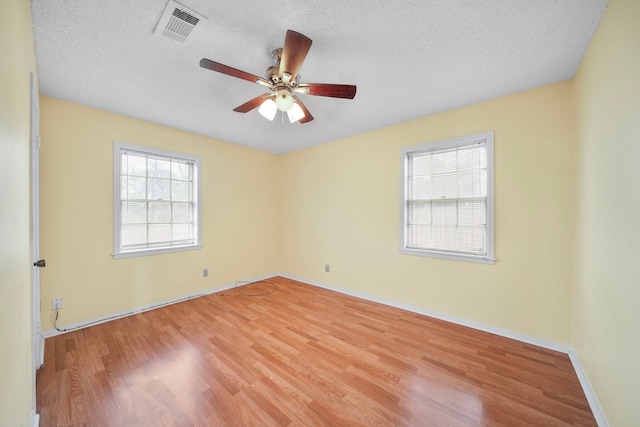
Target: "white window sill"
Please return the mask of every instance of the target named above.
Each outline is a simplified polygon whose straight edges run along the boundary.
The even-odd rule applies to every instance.
[[[451,260],[487,264],[494,264],[496,260],[495,258],[487,256],[482,257],[478,256],[435,251],[403,248],[399,248],[399,253],[406,255],[429,257],[434,258]]]
[[[113,255],[114,259],[130,258],[135,257],[147,256],[161,254],[196,250],[200,250],[202,247],[202,245],[187,245],[189,246],[184,246],[166,247],[154,249],[144,249],[115,253]]]

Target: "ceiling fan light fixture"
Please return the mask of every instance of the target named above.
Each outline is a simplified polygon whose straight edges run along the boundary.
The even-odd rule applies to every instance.
[[[278,106],[277,106],[276,102],[271,99],[266,99],[261,105],[258,110],[261,115],[272,122],[278,110]]]
[[[292,107],[287,111],[287,113],[290,123],[292,123],[296,122],[305,117],[305,113],[304,112],[298,103],[294,103]]]
[[[300,93],[317,96],[350,99],[354,99],[356,92],[356,86],[352,85],[320,83],[300,83],[300,76],[299,71],[312,43],[311,39],[293,30],[287,30],[284,47],[273,51],[272,56],[274,64],[266,69],[266,78],[260,77],[206,58],[200,59],[200,67],[224,74],[232,77],[254,82],[269,88],[270,92],[257,96],[232,110],[244,114],[258,108],[261,115],[271,121],[276,117],[278,111],[287,112],[290,122],[307,123],[315,119],[296,93]]]
[[[276,98],[275,102],[279,110],[284,112],[290,110],[294,104],[294,100],[289,90],[281,89],[276,92]]]

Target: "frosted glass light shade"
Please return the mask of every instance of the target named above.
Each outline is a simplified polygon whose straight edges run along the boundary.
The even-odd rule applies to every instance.
[[[276,91],[276,100],[277,108],[281,111],[287,111],[292,108],[293,104],[294,104],[294,100],[291,94],[288,90],[283,90]]]
[[[291,123],[293,123],[305,117],[305,115],[302,109],[298,103],[294,103],[290,109],[287,112],[288,117]]]
[[[259,108],[258,112],[264,117],[271,121],[273,121],[278,109],[276,102],[271,99],[268,99],[263,102]]]

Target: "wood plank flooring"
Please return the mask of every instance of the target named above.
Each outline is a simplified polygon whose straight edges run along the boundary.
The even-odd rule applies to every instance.
[[[286,279],[276,278],[240,287],[227,296],[209,295],[53,337],[46,340],[44,366],[37,372],[37,412],[41,415],[40,426],[472,426],[593,426],[597,425],[567,355]],[[270,290],[275,283],[278,290],[263,296],[244,296]]]

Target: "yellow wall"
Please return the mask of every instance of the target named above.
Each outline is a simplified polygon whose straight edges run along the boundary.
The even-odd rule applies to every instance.
[[[63,297],[63,307],[58,325],[71,324],[178,297],[244,279],[271,274],[277,271],[277,193],[276,156],[266,153],[49,97],[41,97],[42,162],[41,171],[42,254],[47,258],[47,267],[42,272],[43,330],[52,330],[50,300],[55,297]],[[113,140],[198,155],[202,158],[202,184],[203,250],[115,260],[111,255],[113,248]],[[210,277],[202,278],[202,272],[207,267]]]
[[[637,76],[640,65],[640,1],[612,0],[575,79],[423,118],[281,156],[276,156],[51,98],[42,97],[42,250],[49,264],[43,273],[43,330],[51,329],[48,306],[52,297],[64,298],[61,325],[79,322],[247,278],[278,272],[574,346],[612,425],[640,425],[635,388],[640,381],[639,309],[640,223],[637,219],[640,208],[640,84]],[[400,147],[479,132],[495,130],[496,265],[486,265],[399,255]],[[203,250],[122,260],[112,259],[112,143],[113,139],[201,155],[204,167]],[[0,344],[18,348],[17,354],[0,354],[1,385],[0,408],[14,419],[26,417],[29,383],[16,378],[28,373],[28,269],[15,268],[28,259],[28,74],[32,61],[32,36],[21,30],[2,39],[2,49],[26,50],[28,56],[1,70],[2,88],[12,95],[1,99],[2,127],[0,182],[3,207],[0,234],[13,237],[1,241],[2,296],[21,303],[8,306],[0,315],[25,333],[0,332]],[[24,16],[29,9],[16,0],[11,3]],[[3,14],[11,32],[16,21]],[[209,268],[210,278],[202,279],[202,268]],[[6,210],[5,200],[18,209]],[[323,272],[328,262],[332,272]]]
[[[611,0],[576,77],[576,97],[579,158],[578,217],[576,277],[574,300],[574,346],[611,426],[640,426],[638,387],[640,380],[640,308],[640,177],[640,11],[640,3],[636,0]]]
[[[571,265],[574,211],[573,199],[575,138],[572,116],[572,82],[556,84],[458,109],[288,154],[281,158],[280,231],[280,271],[303,278],[390,300],[567,344],[571,342]],[[487,265],[403,255],[399,254],[400,147],[495,129],[495,181],[496,265]],[[331,265],[331,273],[323,272],[326,263]]]
[[[29,2],[24,0],[3,0],[0,16],[0,239],[0,299],[3,303],[0,312],[0,399],[0,426],[30,426],[33,376],[32,371],[31,324],[30,183],[30,92],[29,73],[36,71],[34,44],[31,27],[31,12]]]

